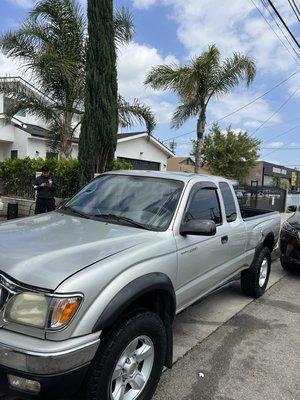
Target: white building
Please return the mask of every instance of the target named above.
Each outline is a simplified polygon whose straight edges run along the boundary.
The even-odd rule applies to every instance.
[[[48,132],[47,127],[43,121],[38,118],[23,111],[19,113],[8,123],[5,120],[5,111],[11,99],[7,98],[0,94],[0,161],[10,158],[23,158],[27,157],[34,158],[42,158],[57,157],[48,146],[47,142]],[[134,169],[166,170],[168,158],[174,156],[170,149],[163,145],[159,140],[145,132],[135,132],[131,133],[118,134],[118,139],[115,157],[133,164]],[[79,129],[73,140],[72,158],[78,157],[78,141]],[[20,78],[12,78],[19,83],[30,88],[28,90],[37,90],[28,83]]]

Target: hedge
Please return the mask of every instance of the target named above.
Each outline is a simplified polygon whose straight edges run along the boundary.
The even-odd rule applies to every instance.
[[[33,182],[37,171],[41,171],[42,166],[47,164],[59,182],[59,189],[56,194],[57,197],[67,198],[76,193],[79,189],[79,165],[77,159],[61,159],[57,160],[53,159],[47,159],[46,161],[42,159],[34,159],[27,158],[23,159],[10,159],[0,162],[0,180],[4,186],[5,194],[18,197],[27,198],[34,198]],[[126,169],[131,169],[132,165],[119,160],[114,160],[113,170]]]

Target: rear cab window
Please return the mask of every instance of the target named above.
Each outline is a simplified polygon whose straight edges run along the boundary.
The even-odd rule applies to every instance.
[[[237,212],[236,205],[232,191],[228,183],[226,182],[220,182],[219,185],[223,200],[225,209],[226,218],[227,222],[234,222],[237,218]]]

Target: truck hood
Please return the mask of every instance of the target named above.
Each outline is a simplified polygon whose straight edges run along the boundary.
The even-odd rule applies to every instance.
[[[84,268],[99,261],[149,240],[156,233],[132,227],[107,223],[64,214],[57,212],[53,212],[29,218],[0,223],[0,271],[21,283],[42,288],[53,290],[65,279]]]

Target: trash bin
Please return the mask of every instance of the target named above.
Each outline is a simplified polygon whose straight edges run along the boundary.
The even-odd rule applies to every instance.
[[[18,203],[8,203],[7,208],[7,220],[18,218]]]

